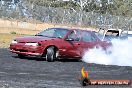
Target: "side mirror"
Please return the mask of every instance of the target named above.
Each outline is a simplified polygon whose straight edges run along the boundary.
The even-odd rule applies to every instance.
[[[74,39],[72,38],[67,38],[64,40],[69,41],[74,41]]]

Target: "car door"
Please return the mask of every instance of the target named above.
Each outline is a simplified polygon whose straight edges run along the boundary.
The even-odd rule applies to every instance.
[[[96,37],[91,33],[93,32],[87,31],[83,31],[82,34],[82,40],[81,40],[83,44],[82,49],[83,47],[83,51],[82,54],[86,53],[84,52],[86,51],[93,48],[97,45],[97,41]]]
[[[78,30],[73,30],[66,38],[64,41],[63,46],[63,55],[70,57],[80,57],[82,50],[82,42],[80,41],[81,39],[80,31]]]

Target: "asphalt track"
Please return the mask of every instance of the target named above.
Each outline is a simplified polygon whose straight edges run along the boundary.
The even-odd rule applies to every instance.
[[[56,61],[54,62],[46,62],[45,59],[30,57],[31,58],[27,57],[22,59],[18,58],[16,54],[14,54],[10,53],[8,49],[0,49],[0,88],[82,88],[78,80],[78,78],[81,74],[80,71],[82,67],[86,67],[84,68],[89,71],[89,78],[92,79],[128,79],[132,80],[132,67],[124,66],[119,66],[103,65],[93,64],[89,64],[75,60],[68,60],[68,59]],[[132,85],[119,85],[121,86],[113,85],[91,85],[84,88],[132,88]],[[98,59],[101,60],[101,58]]]

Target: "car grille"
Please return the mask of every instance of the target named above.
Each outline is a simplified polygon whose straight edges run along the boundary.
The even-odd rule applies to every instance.
[[[28,52],[28,50],[18,49],[13,49],[16,51],[24,52]]]
[[[27,43],[25,42],[17,42],[20,43]]]

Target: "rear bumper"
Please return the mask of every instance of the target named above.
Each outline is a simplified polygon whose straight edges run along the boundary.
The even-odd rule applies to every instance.
[[[18,54],[26,55],[33,56],[41,56],[43,55],[39,53],[27,52],[22,52],[11,49],[10,48],[10,52]]]

